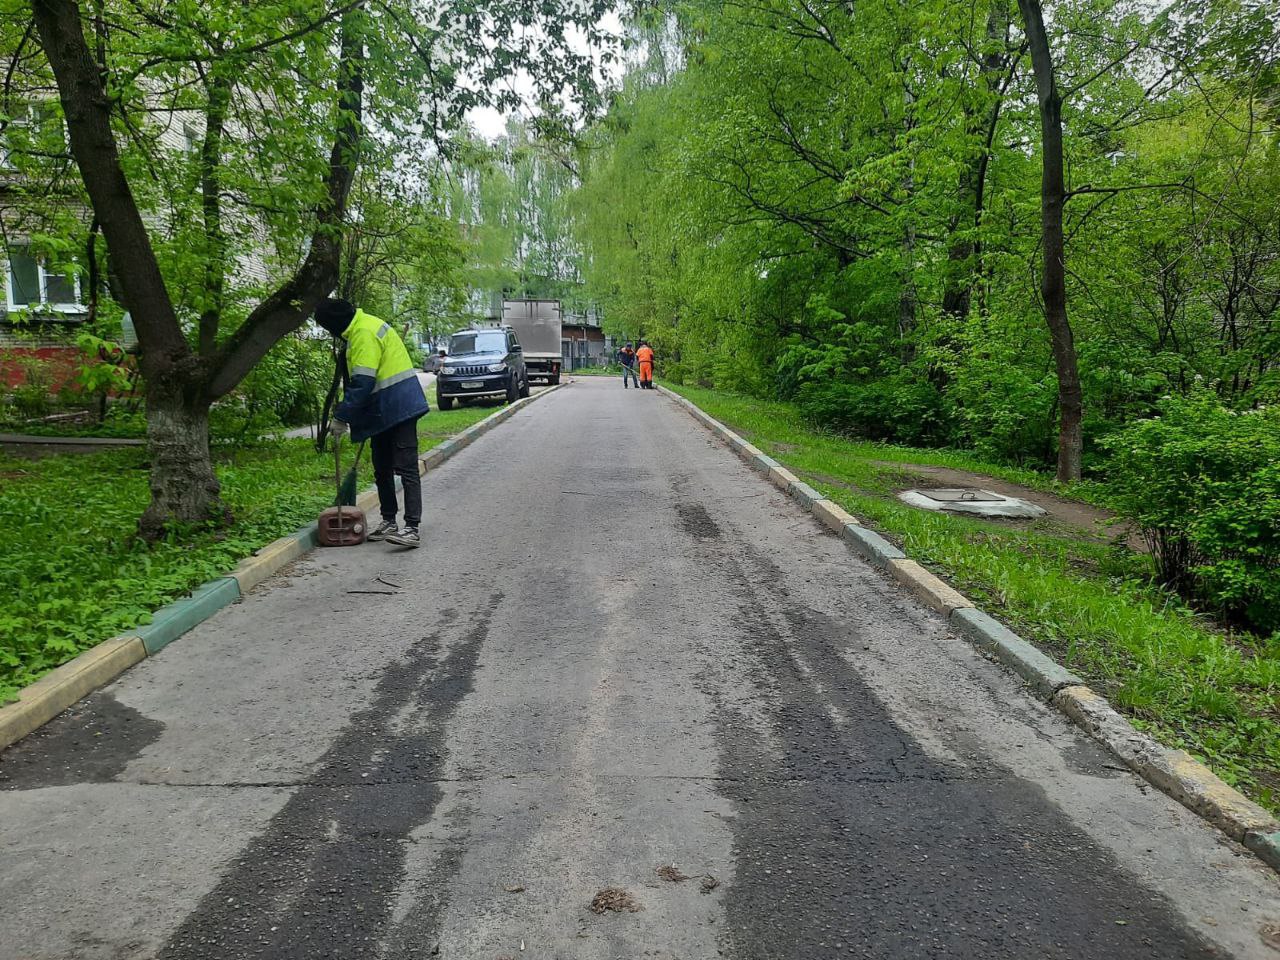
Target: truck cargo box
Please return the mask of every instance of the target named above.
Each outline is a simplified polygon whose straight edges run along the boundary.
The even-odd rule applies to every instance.
[[[545,378],[554,383],[559,381],[562,358],[562,304],[557,300],[516,299],[503,301],[503,311],[502,322],[514,328],[521,344],[529,376]]]

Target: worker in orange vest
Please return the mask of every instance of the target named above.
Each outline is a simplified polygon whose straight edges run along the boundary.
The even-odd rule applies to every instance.
[[[639,385],[641,389],[653,389],[653,378],[655,354],[652,348],[648,345],[647,341],[641,340],[636,353],[636,358],[639,364]]]

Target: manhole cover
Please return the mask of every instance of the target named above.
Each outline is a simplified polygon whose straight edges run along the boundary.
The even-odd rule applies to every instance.
[[[937,489],[916,491],[921,495],[933,500],[943,503],[964,502],[999,502],[1006,499],[1000,495],[988,491],[963,488]]]
[[[1019,498],[1005,496],[988,490],[965,488],[944,488],[940,489],[924,489],[904,491],[898,495],[901,501],[924,510],[969,514],[986,517],[997,517],[1025,519],[1043,516],[1046,511],[1038,505]]]

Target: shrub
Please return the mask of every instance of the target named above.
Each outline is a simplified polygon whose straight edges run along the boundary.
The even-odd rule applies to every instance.
[[[801,386],[796,397],[797,406],[805,418],[817,425],[875,440],[925,446],[945,445],[951,438],[951,419],[945,399],[933,386],[923,379],[914,380],[904,377],[858,384],[835,382],[809,382]]]
[[[1112,454],[1109,472],[1110,486],[1120,513],[1137,525],[1150,545],[1161,581],[1186,595],[1265,632],[1280,628],[1280,410],[1271,409],[1237,412],[1225,408],[1211,395],[1201,391],[1189,397],[1169,397],[1159,403],[1159,417],[1136,422],[1108,439],[1105,444]]]
[[[53,376],[50,364],[41,358],[25,356],[19,358],[17,362],[23,374],[23,382],[12,389],[11,401],[19,418],[38,419],[50,413],[53,408],[53,399],[51,395]]]

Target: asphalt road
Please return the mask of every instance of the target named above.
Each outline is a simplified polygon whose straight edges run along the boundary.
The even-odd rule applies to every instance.
[[[417,553],[377,545],[314,553],[0,758],[0,958],[685,958],[1144,958],[1278,958],[1268,925],[1280,925],[1280,886],[1273,875],[1178,805],[1142,784],[784,498],[663,396],[586,378],[536,403],[427,477],[428,540]]]

